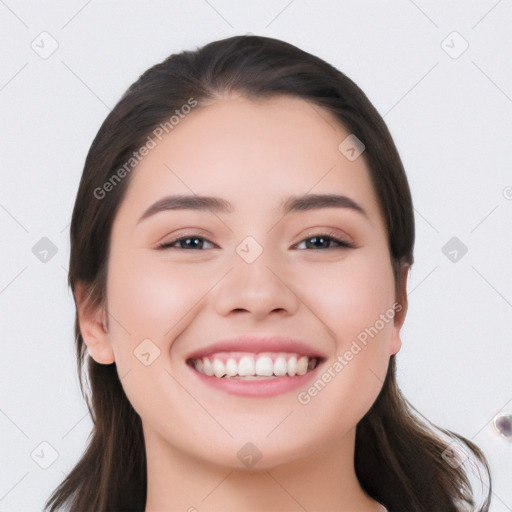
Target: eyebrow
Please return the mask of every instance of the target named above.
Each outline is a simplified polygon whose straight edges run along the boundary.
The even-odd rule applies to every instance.
[[[145,219],[163,211],[188,209],[202,211],[209,211],[221,213],[232,213],[234,210],[233,205],[228,201],[221,198],[209,196],[187,195],[175,195],[162,198],[149,207],[142,215],[138,221],[138,223]],[[357,203],[347,196],[334,194],[307,194],[300,196],[292,196],[283,201],[280,206],[280,210],[283,216],[295,211],[302,211],[325,208],[341,208],[351,210],[359,213],[368,218],[366,211]]]

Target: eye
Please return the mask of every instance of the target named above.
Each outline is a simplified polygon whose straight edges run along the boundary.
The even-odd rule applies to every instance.
[[[193,235],[187,236],[182,236],[171,241],[160,244],[156,247],[159,249],[182,249],[186,250],[193,249],[204,249],[204,242],[214,245],[213,243],[202,237]],[[177,243],[180,247],[175,247]],[[189,242],[191,243],[184,243]]]
[[[354,248],[355,246],[348,242],[339,239],[335,237],[330,234],[316,234],[303,240],[303,241],[296,245],[297,249],[301,245],[305,243],[306,247],[304,248],[322,249],[345,248]],[[333,248],[331,245],[332,241],[336,244]],[[307,244],[311,241],[312,243]]]
[[[354,248],[355,246],[348,242],[339,239],[330,234],[316,234],[305,239],[295,246],[296,248],[305,243],[306,245],[305,249],[323,249],[346,248]],[[201,236],[190,235],[186,236],[182,236],[171,241],[162,243],[157,245],[157,249],[171,249],[194,250],[198,250],[205,249],[205,243],[214,246],[213,243]],[[331,246],[334,242],[335,246]]]

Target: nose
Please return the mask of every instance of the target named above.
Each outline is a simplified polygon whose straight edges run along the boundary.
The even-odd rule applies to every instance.
[[[256,320],[262,320],[271,314],[283,317],[293,315],[298,309],[300,302],[294,291],[291,275],[275,261],[271,261],[264,252],[253,262],[249,263],[240,258],[233,260],[233,267],[218,284],[216,293],[213,300],[217,313],[223,316],[235,313],[245,312]]]

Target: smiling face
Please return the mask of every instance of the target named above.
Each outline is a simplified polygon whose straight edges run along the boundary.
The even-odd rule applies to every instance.
[[[107,333],[92,324],[101,324],[102,311],[80,316],[82,334],[92,357],[103,364],[115,361],[123,388],[142,421],[148,455],[164,452],[194,457],[216,464],[243,467],[236,453],[251,441],[263,456],[257,467],[270,467],[354,443],[354,427],[374,402],[384,382],[390,356],[400,349],[399,331],[404,314],[394,317],[395,287],[385,226],[363,157],[350,161],[337,148],[349,134],[326,110],[290,96],[256,102],[233,95],[192,112],[148,154],[132,173],[131,182],[113,224],[107,276]],[[238,379],[235,374],[248,375],[260,372],[265,378]]]

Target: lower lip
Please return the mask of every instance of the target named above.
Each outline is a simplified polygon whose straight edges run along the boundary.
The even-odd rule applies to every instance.
[[[204,383],[215,389],[234,395],[249,397],[269,397],[274,396],[292,391],[305,385],[314,377],[322,363],[319,363],[315,368],[304,375],[291,377],[277,377],[269,379],[253,380],[245,380],[230,378],[219,378],[203,374],[199,372],[193,367],[188,365],[193,373]]]

